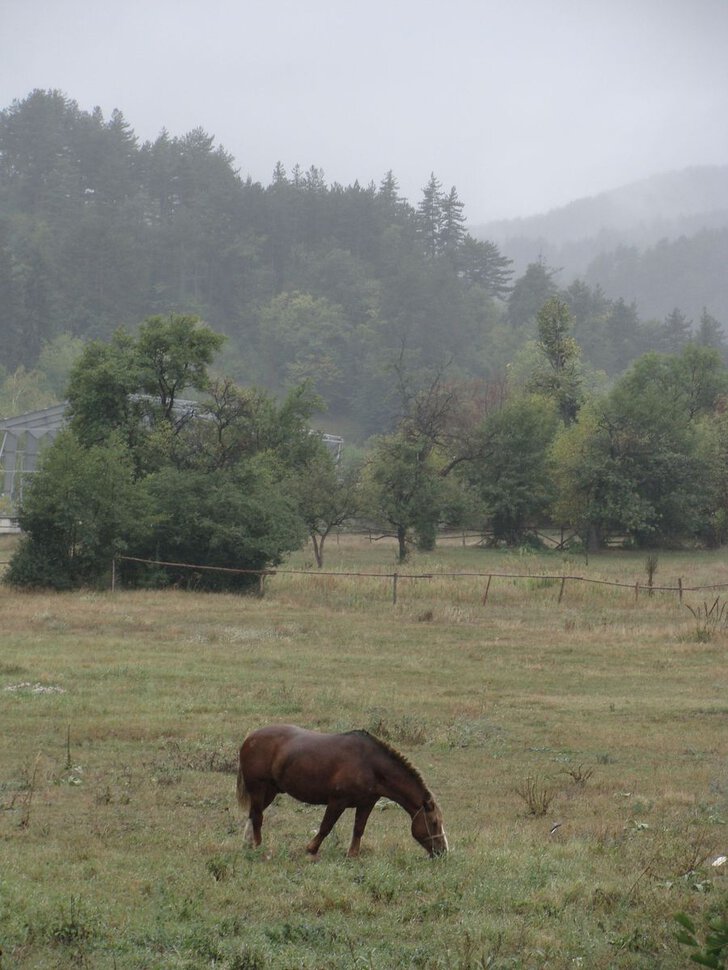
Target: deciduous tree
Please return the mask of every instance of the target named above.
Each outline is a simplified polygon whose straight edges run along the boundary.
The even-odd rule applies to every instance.
[[[575,420],[583,397],[582,385],[583,379],[580,368],[580,349],[572,334],[571,316],[567,304],[555,296],[547,301],[537,314],[538,344],[542,362],[531,378],[531,389],[554,400],[561,418],[567,425]]]
[[[70,429],[61,432],[41,459],[39,468],[25,492],[19,515],[23,536],[4,577],[6,583],[28,586],[47,586],[59,589],[98,584],[109,573],[114,555],[132,548],[150,525],[150,511],[140,485],[135,481],[132,458],[126,445],[117,437],[112,436],[103,444],[85,447]]]
[[[522,542],[528,534],[548,519],[554,490],[550,464],[550,448],[558,426],[557,409],[546,397],[526,395],[514,399],[487,416],[480,427],[481,457],[467,465],[464,474],[480,497],[495,540],[513,546]]]
[[[592,546],[598,547],[609,534],[627,535],[637,544],[644,545],[702,534],[710,506],[713,482],[701,443],[700,419],[711,414],[722,397],[726,376],[716,352],[705,348],[687,347],[681,356],[649,354],[639,359],[606,397],[583,409],[575,425],[561,435],[554,448],[554,472],[560,489],[555,513],[564,522],[577,526]]]
[[[325,542],[330,533],[357,515],[362,505],[359,469],[355,466],[339,469],[329,452],[324,450],[309,461],[290,481],[294,493],[297,497],[299,511],[306,525],[312,544],[317,567],[323,568]]]
[[[430,448],[400,432],[377,439],[364,469],[364,492],[367,511],[373,520],[394,531],[397,539],[399,561],[404,562],[407,558],[411,541],[417,535],[427,548],[434,544],[435,531],[446,503],[446,486]]]

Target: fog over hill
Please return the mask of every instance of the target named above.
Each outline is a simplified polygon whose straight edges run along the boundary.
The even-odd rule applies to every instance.
[[[705,307],[728,330],[728,199],[728,165],[693,167],[648,178],[530,217],[493,222],[473,228],[474,236],[494,242],[505,256],[512,258],[516,276],[524,272],[528,264],[541,260],[550,268],[556,270],[555,281],[565,288],[577,277],[602,288],[608,297],[636,303],[641,317],[661,320],[677,306],[695,323]]]
[[[662,240],[694,235],[702,229],[715,229],[728,226],[728,165],[694,167],[655,176],[597,195],[576,200],[564,206],[530,217],[495,221],[475,227],[472,231],[475,236],[495,242],[504,253],[514,260],[516,271],[521,273],[528,263],[541,258],[550,265],[562,269],[561,282],[583,274],[596,256],[621,246],[650,247]]]

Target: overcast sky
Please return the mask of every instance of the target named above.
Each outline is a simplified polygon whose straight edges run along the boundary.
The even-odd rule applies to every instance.
[[[728,163],[728,0],[316,0],[0,0],[0,109],[38,88],[58,88],[84,110],[119,108],[141,140],[153,139],[163,127],[176,136],[201,126],[233,155],[242,174],[268,185],[275,163],[321,167],[328,183],[377,182],[391,168],[403,193],[414,205],[433,170],[446,189],[455,184],[471,225],[493,218],[531,214],[647,176],[692,165]]]

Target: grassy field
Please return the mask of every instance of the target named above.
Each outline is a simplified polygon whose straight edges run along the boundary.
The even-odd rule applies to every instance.
[[[728,636],[719,613],[728,589],[678,594],[567,582],[559,603],[560,583],[539,577],[562,574],[645,585],[645,555],[612,553],[590,558],[491,552],[453,542],[398,569],[403,575],[392,603],[393,543],[344,538],[328,542],[326,570],[380,573],[382,578],[284,573],[267,579],[263,598],[170,591],[24,595],[0,587],[0,967],[7,968],[371,968],[677,968],[689,965],[689,951],[675,942],[674,913],[685,910],[699,921],[728,903],[728,867],[711,863],[728,852]],[[236,750],[248,730],[278,720],[334,731],[364,727],[387,738],[418,766],[443,808],[452,852],[432,862],[409,835],[409,818],[396,806],[381,802],[369,822],[359,861],[344,859],[353,821],[347,812],[313,864],[303,850],[322,813],[282,797],[266,813],[262,851],[245,848],[233,789]],[[655,584],[692,586],[728,583],[725,554],[660,554]],[[484,606],[485,576],[445,574],[518,574],[527,578],[494,578]],[[304,569],[312,557],[300,553],[287,566]]]

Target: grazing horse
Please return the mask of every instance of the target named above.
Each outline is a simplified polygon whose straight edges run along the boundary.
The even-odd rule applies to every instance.
[[[321,844],[346,808],[355,808],[355,819],[352,840],[347,855],[356,858],[368,818],[377,800],[382,796],[395,801],[411,816],[411,834],[433,857],[448,850],[441,811],[419,773],[402,754],[367,732],[360,730],[337,734],[324,734],[289,725],[272,725],[254,731],[246,737],[240,750],[237,784],[237,795],[241,808],[249,813],[244,837],[251,845],[260,846],[263,813],[278,793],[285,793],[304,803],[327,806],[319,830],[307,846],[307,852],[316,857]]]

